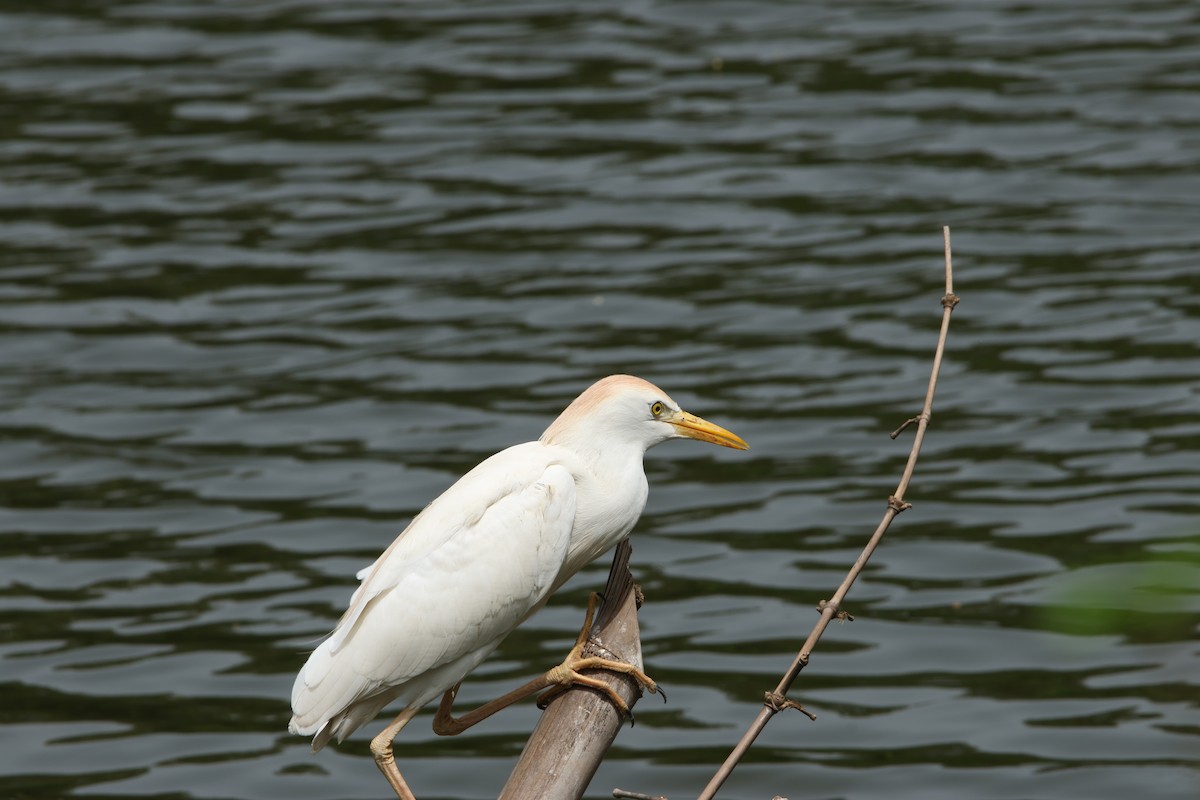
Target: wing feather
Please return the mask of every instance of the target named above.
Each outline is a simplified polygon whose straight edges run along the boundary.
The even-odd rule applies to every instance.
[[[293,689],[294,731],[311,734],[355,705],[387,693],[387,699],[402,695],[410,702],[427,702],[463,677],[446,673],[446,668],[469,671],[497,646],[504,636],[544,602],[567,553],[576,511],[576,487],[570,472],[555,460],[553,449],[535,442],[510,448],[481,463],[422,511],[367,571],[333,634],[314,651],[297,678]]]

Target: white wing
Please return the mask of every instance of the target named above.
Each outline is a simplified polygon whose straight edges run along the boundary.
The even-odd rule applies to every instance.
[[[570,472],[553,457],[552,449],[535,442],[512,447],[484,461],[423,510],[369,569],[333,634],[314,651],[296,679],[292,696],[294,733],[319,733],[314,748],[335,735],[340,739],[365,722],[398,695],[421,705],[454,684],[480,661],[546,597],[566,555],[576,511],[576,487]],[[336,725],[321,731],[332,720]]]

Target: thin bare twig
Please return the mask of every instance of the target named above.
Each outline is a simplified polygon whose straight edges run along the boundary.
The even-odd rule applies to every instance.
[[[772,717],[785,708],[799,707],[785,696],[799,674],[808,663],[812,651],[831,621],[836,618],[853,619],[842,610],[841,603],[873,553],[893,520],[898,514],[912,506],[903,499],[909,486],[931,416],[933,400],[947,338],[951,314],[960,299],[953,292],[950,234],[949,227],[944,227],[945,291],[941,301],[943,309],[940,331],[923,408],[919,415],[905,422],[892,435],[893,439],[912,423],[917,423],[917,429],[907,463],[899,483],[877,528],[831,599],[819,605],[820,617],[795,659],[773,692],[768,692],[762,708],[753,722],[701,794],[698,800],[711,800]]]

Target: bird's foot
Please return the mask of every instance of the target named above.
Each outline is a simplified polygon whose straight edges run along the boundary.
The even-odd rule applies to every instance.
[[[651,693],[657,693],[663,696],[665,702],[665,695],[655,681],[634,665],[621,661],[600,657],[583,657],[573,648],[566,661],[546,672],[545,678],[548,683],[557,684],[539,696],[537,703],[539,708],[545,708],[550,701],[573,686],[580,685],[592,688],[605,694],[622,715],[630,715],[630,709],[624,699],[607,683],[597,678],[582,674],[579,670],[590,669],[601,669],[628,675],[641,687]]]
[[[611,658],[582,655],[588,643],[592,625],[599,602],[604,597],[599,593],[593,592],[589,597],[584,623],[572,648],[562,663],[548,671],[542,680],[553,687],[539,695],[537,706],[543,709],[555,698],[573,686],[580,685],[592,688],[606,695],[622,715],[633,717],[628,705],[613,688],[603,681],[580,673],[583,669],[602,669],[628,675],[647,691],[660,694],[665,699],[665,694],[653,679],[631,664]]]

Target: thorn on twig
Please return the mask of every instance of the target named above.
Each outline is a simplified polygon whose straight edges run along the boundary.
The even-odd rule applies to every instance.
[[[941,303],[944,308],[954,309],[960,301],[961,298],[957,295],[952,293],[946,293],[941,299]]]
[[[854,616],[847,611],[839,607],[835,607],[833,618],[839,622],[854,621]],[[823,613],[828,608],[833,605],[827,600],[821,600],[818,604],[816,608],[819,613]]]
[[[784,695],[771,691],[764,694],[764,704],[769,708],[778,713],[786,709],[793,709],[798,710],[813,721],[815,721],[817,717],[798,703],[785,697]]]
[[[919,417],[913,417],[906,420],[896,429],[890,434],[890,438],[894,440],[908,427],[912,424],[919,421]]]
[[[901,500],[894,495],[890,495],[888,501],[888,507],[898,514],[913,507],[912,504]]]
[[[612,796],[620,800],[668,800],[667,796],[659,795],[652,795],[615,788],[612,792]]]
[[[928,423],[929,415],[923,412],[923,413],[906,420],[895,430],[890,434],[890,438],[894,440],[908,427],[912,424],[919,422],[923,419]]]

